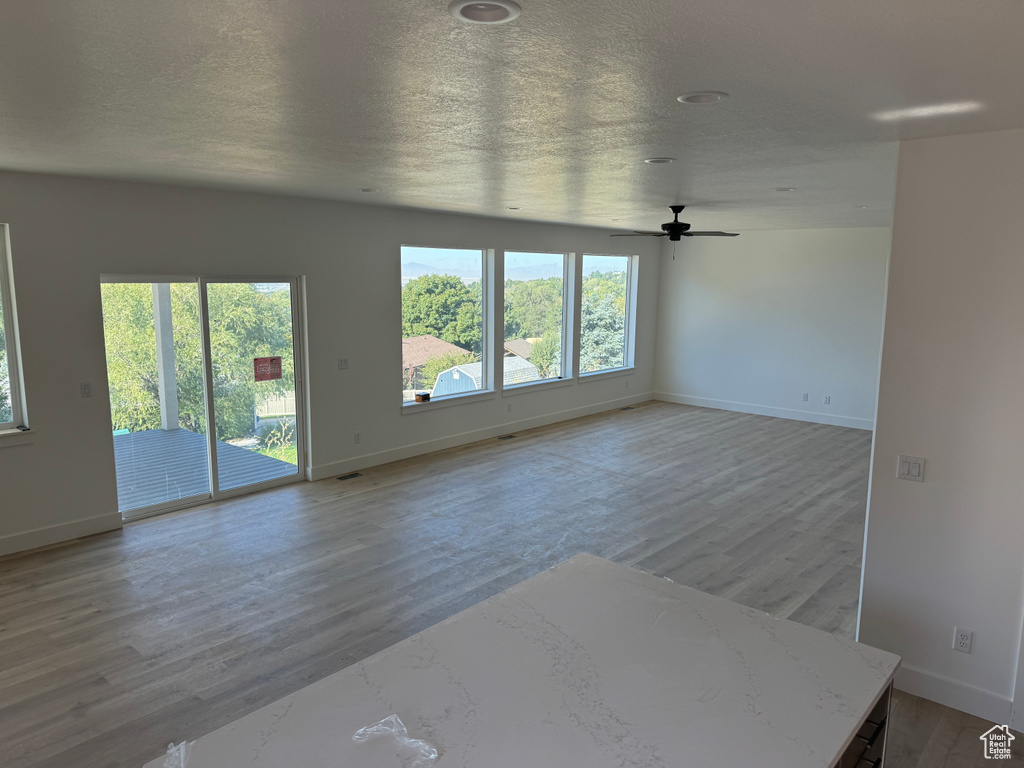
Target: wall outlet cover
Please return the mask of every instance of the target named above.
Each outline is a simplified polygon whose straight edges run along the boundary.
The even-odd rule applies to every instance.
[[[898,455],[898,466],[897,479],[919,482],[924,482],[925,464],[925,459],[918,457]]]
[[[953,649],[961,652],[970,654],[973,640],[973,631],[969,629],[954,627]]]

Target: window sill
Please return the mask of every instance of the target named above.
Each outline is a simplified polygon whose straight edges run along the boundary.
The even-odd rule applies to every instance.
[[[502,391],[502,397],[516,396],[530,392],[551,389],[573,385],[574,381],[570,378],[557,378],[512,385],[505,387]]]
[[[26,432],[15,429],[0,430],[0,448],[10,447],[32,443],[35,438],[35,433],[30,431]]]
[[[580,383],[627,375],[632,375],[635,371],[635,366],[628,366],[626,367],[618,368],[592,372],[584,374],[580,374],[579,379]]]
[[[437,399],[433,399],[425,403],[419,403],[414,401],[402,404],[401,409],[402,414],[418,413],[471,402],[494,399],[498,394],[493,390],[484,390],[463,394],[451,395]]]

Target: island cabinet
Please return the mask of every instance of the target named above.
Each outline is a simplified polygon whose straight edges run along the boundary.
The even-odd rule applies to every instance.
[[[858,730],[853,740],[844,752],[838,768],[883,768],[887,730],[892,688],[890,684]]]
[[[813,768],[881,766],[890,688],[900,659],[895,655],[810,628],[590,555],[579,555],[359,662],[198,739],[191,751],[186,768],[320,768],[324,766],[370,766],[392,768],[410,764],[391,735],[356,742],[352,737],[358,730],[397,714],[411,738],[430,742],[440,753],[436,768],[741,768]],[[155,758],[146,768],[162,768],[163,758]]]

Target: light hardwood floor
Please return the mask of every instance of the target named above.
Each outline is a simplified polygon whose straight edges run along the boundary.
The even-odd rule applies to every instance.
[[[175,740],[192,739],[361,659],[583,550],[825,630],[851,636],[856,614],[870,442],[869,432],[654,402],[614,411],[367,470],[361,478],[304,483],[130,524],[122,531],[0,560],[0,763],[11,768],[138,768]],[[981,765],[979,721],[901,693],[895,702],[891,768]]]

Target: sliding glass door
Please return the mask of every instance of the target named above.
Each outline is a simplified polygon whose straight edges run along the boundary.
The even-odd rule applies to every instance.
[[[221,498],[298,479],[303,462],[302,413],[298,333],[298,283],[296,279],[204,278],[165,280],[111,278],[101,285],[119,508],[125,518],[143,517],[209,499]]]
[[[199,293],[197,282],[150,283],[120,282],[101,285],[109,389],[119,508],[123,516],[131,516],[136,510],[171,506],[210,498],[211,487],[209,470]]]
[[[287,282],[210,282],[205,283],[210,323],[210,356],[212,372],[212,397],[216,421],[218,486],[222,491],[298,475],[298,457],[292,286]]]

